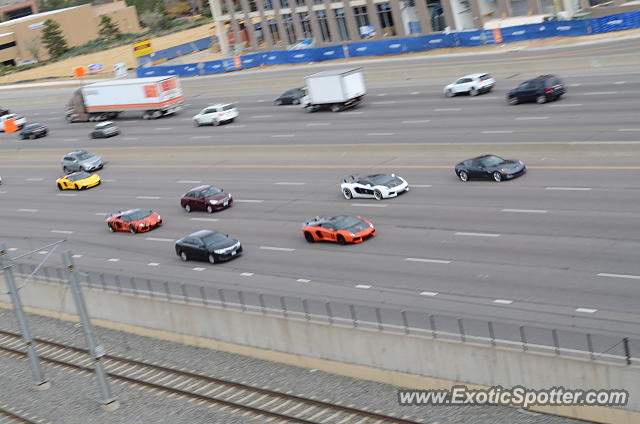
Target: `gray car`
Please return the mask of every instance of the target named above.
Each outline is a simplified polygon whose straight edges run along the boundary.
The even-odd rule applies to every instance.
[[[68,153],[62,157],[61,162],[64,172],[67,173],[79,171],[83,171],[92,172],[102,168],[104,164],[102,158],[90,152],[80,150]]]
[[[94,129],[90,134],[91,138],[104,138],[114,136],[120,133],[118,126],[112,121],[106,121],[100,123],[96,125]]]

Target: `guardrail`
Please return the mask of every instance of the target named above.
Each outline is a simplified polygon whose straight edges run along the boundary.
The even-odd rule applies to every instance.
[[[424,51],[438,48],[474,46],[505,43],[553,37],[578,36],[630,29],[640,27],[640,11],[625,13],[583,20],[563,21],[553,21],[493,29],[431,34],[411,37],[366,41],[334,46],[296,50],[276,50],[233,57],[226,59],[180,65],[139,67],[136,71],[138,77],[162,76],[164,75],[191,76],[220,73],[263,66],[308,62],[315,62],[353,57],[372,56]],[[187,49],[187,45],[182,45],[166,50],[166,55],[162,50],[153,54],[159,56],[171,56],[177,52]],[[152,61],[146,56],[140,58],[146,65]]]
[[[453,316],[417,310],[385,308],[359,304],[293,297],[289,295],[267,294],[243,290],[207,286],[109,274],[80,272],[84,279],[80,282],[85,287],[167,301],[174,301],[233,309],[244,312],[337,325],[432,338],[474,343],[533,352],[541,352],[596,361],[603,361],[629,365],[640,363],[640,357],[632,356],[640,351],[640,340],[609,336],[604,334],[586,333]],[[31,278],[53,284],[65,284],[67,275],[62,267],[44,266]],[[14,268],[19,276],[33,275],[37,266],[25,263],[17,263]]]

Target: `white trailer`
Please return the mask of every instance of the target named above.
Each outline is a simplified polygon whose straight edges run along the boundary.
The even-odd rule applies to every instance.
[[[182,109],[184,100],[179,79],[175,76],[163,76],[131,79],[118,79],[90,84],[80,88],[75,91],[66,111],[66,118],[68,122],[102,121],[115,118],[121,113],[127,111],[142,112],[143,119],[156,119],[168,114],[172,114]]]
[[[335,112],[339,112],[347,108],[355,106],[361,102],[366,94],[366,89],[363,75],[359,68],[352,68],[350,69],[343,69],[320,72],[306,77],[306,84],[301,103],[307,112],[311,112],[321,109],[330,109]]]

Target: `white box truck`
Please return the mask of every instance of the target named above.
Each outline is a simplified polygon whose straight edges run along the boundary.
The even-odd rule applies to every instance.
[[[320,72],[306,77],[306,86],[303,90],[303,96],[301,102],[306,111],[311,112],[321,109],[329,109],[335,112],[339,112],[347,108],[355,106],[361,102],[366,94],[366,89],[363,75],[359,68],[352,68],[350,69],[343,69]]]
[[[84,86],[76,90],[67,107],[66,118],[68,122],[102,121],[115,118],[121,113],[127,111],[142,112],[143,119],[157,119],[164,115],[175,113],[183,107],[184,100],[179,79],[175,76],[163,76],[131,79],[118,79],[95,83]]]

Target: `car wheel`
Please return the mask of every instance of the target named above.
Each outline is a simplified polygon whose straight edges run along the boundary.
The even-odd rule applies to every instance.
[[[472,88],[469,92],[469,95],[472,96],[477,96],[479,93],[477,89],[476,88]]]
[[[210,214],[214,212],[213,207],[210,205],[208,205],[206,209],[209,214],[210,212]]]
[[[346,188],[343,189],[343,194],[346,199],[350,199],[354,196],[353,195],[350,189]]]
[[[114,233],[115,231],[115,230],[112,225],[108,225],[108,228],[109,232]]]
[[[337,240],[338,244],[343,245],[347,244],[346,243],[346,241],[342,235],[338,235],[337,238]]]
[[[61,191],[63,190],[63,188],[61,184],[57,184],[58,189]]]
[[[300,100],[298,99],[294,99],[292,102],[293,105],[298,105],[300,104]]]
[[[216,119],[215,118],[212,122],[212,125],[215,126],[219,126],[220,124],[220,122]]]
[[[70,173],[69,169],[65,166],[63,166],[63,172],[66,174]]]
[[[211,264],[215,264],[216,262],[215,258],[213,254],[209,254],[208,259]]]
[[[331,111],[334,112],[340,112],[342,110],[342,106],[338,104],[333,104],[331,107]]]
[[[282,101],[278,99],[279,100],[275,100],[274,103],[274,104],[280,106],[278,105],[282,105]]]
[[[153,114],[151,115],[152,119],[159,119],[162,115],[163,113],[161,111],[157,110],[151,113]]]
[[[494,181],[499,182],[503,181],[502,180],[502,174],[499,172],[497,171],[493,173],[493,177]]]
[[[460,171],[458,174],[459,179],[463,182],[467,182],[469,179],[468,173],[465,171]]]
[[[455,94],[451,89],[447,89],[445,92],[445,96],[451,98],[452,96],[453,98]]]
[[[130,228],[130,232],[131,234],[135,234],[137,233],[137,229],[135,225],[131,225]]]
[[[536,99],[536,103],[541,104],[542,104],[546,103],[547,99],[545,95],[538,95]]]
[[[312,234],[308,232],[305,232],[304,235],[305,238],[308,243],[312,243],[316,241],[315,240]]]
[[[377,200],[382,200],[383,198],[383,197],[382,193],[378,190],[376,190],[378,189],[374,190],[374,198]]]
[[[186,212],[189,213],[191,212],[191,206],[188,204],[187,203],[184,207]]]
[[[179,254],[183,262],[184,261],[188,261],[188,257],[186,253],[187,252],[181,251]]]
[[[31,134],[29,137],[29,139],[33,140],[34,139],[36,138],[35,134]]]
[[[74,184],[74,188],[75,190],[79,190],[79,186],[76,184]]]
[[[508,103],[511,105],[517,105],[519,102],[519,100],[517,96],[513,96],[508,99]]]

